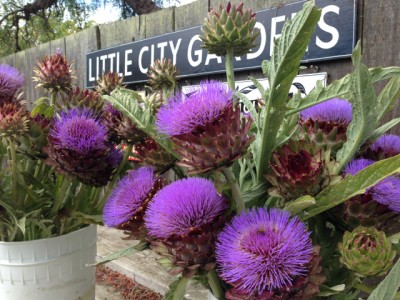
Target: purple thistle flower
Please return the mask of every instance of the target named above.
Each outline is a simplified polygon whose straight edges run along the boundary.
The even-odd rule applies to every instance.
[[[301,119],[306,120],[310,119],[320,121],[336,123],[343,124],[347,126],[351,122],[352,118],[352,107],[350,103],[346,100],[337,98],[334,98],[319,104],[313,106],[300,112]]]
[[[392,157],[400,153],[400,136],[395,135],[391,134],[385,134],[378,138],[370,147],[370,149],[374,152],[383,152],[386,159],[387,158]]]
[[[103,214],[104,223],[108,226],[112,227],[116,227],[129,220],[136,214],[139,208],[141,208],[147,198],[149,193],[152,189],[156,181],[156,177],[154,175],[154,171],[152,167],[143,167],[132,171],[131,171],[121,179],[104,205]]]
[[[211,223],[224,212],[227,207],[223,197],[218,194],[213,183],[209,180],[201,178],[187,178],[172,183],[163,188],[155,195],[146,212],[145,223],[150,235],[156,238],[163,238],[167,239],[174,235],[184,235],[188,234],[194,229],[199,229],[204,225]]]
[[[384,179],[375,185],[372,190],[372,198],[379,203],[388,206],[389,209],[397,213],[400,213],[400,178],[395,176],[391,176]]]
[[[203,127],[207,124],[212,123],[231,102],[232,104],[232,93],[223,83],[215,81],[205,81],[200,83],[199,89],[187,97],[183,95],[170,99],[168,104],[161,107],[157,115],[156,125],[160,132],[171,136],[176,136],[181,134],[190,133],[199,127]]]
[[[261,294],[263,291],[291,287],[293,278],[300,275],[306,275],[313,252],[313,247],[306,226],[296,217],[290,218],[290,213],[276,209],[267,210],[263,208],[252,209],[237,216],[228,224],[218,236],[216,247],[216,258],[219,268],[221,278],[230,283],[238,290],[244,292],[248,295],[255,293]]]
[[[350,174],[353,176],[357,173],[370,165],[374,163],[374,161],[369,159],[365,159],[361,158],[362,159],[354,159],[347,164],[343,172],[344,175]]]
[[[22,74],[20,74],[18,70],[15,68],[9,65],[5,64],[0,64],[0,99],[6,99],[12,97],[19,88],[21,88],[24,83],[24,79]]]
[[[92,110],[75,108],[66,112],[62,112],[60,118],[56,119],[53,128],[50,133],[56,141],[58,146],[72,150],[83,155],[96,150],[103,151],[108,148],[106,144],[107,138],[107,130],[106,126],[100,123],[98,119],[94,114]]]

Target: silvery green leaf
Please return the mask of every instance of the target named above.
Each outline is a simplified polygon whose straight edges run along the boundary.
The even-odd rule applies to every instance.
[[[394,174],[400,172],[400,155],[376,162],[362,170],[355,175],[354,176],[348,175],[345,178],[334,185],[328,187],[315,196],[316,204],[311,206],[305,210],[305,213],[302,217],[303,220],[308,219],[316,215],[342,203],[354,196],[365,192],[366,190],[385,178]]]
[[[288,211],[293,215],[295,215],[299,213],[305,209],[315,204],[317,204],[316,203],[315,199],[311,196],[310,195],[306,195],[290,202],[285,205],[284,210]]]
[[[395,118],[385,124],[374,130],[369,139],[369,140],[373,142],[375,141],[382,135],[386,132],[400,123],[400,118]]]
[[[352,109],[352,120],[346,132],[347,140],[337,154],[336,159],[339,163],[335,171],[337,175],[344,167],[355,155],[365,141],[369,138],[376,127],[378,119],[377,104],[377,100],[369,71],[366,66],[361,63],[361,47],[359,42],[353,52],[352,58],[355,69],[351,83],[352,95],[351,99]]]
[[[379,95],[377,99],[377,103],[378,121],[384,116],[392,109],[398,99],[400,95],[400,76],[397,76],[392,78],[389,82],[383,89]]]
[[[384,299],[386,300],[390,300],[394,299],[398,290],[400,286],[400,260],[398,260],[389,273],[385,278],[375,289],[370,295],[367,300],[380,300]]]
[[[273,151],[276,146],[276,140],[278,133],[287,111],[288,94],[292,83],[298,72],[300,64],[316,26],[320,18],[321,10],[315,6],[315,1],[310,1],[305,3],[303,9],[292,19],[285,22],[281,37],[275,40],[273,52],[270,62],[263,63],[262,68],[268,79],[270,87],[268,95],[264,97],[265,105],[264,117],[262,129],[261,147],[257,163],[257,176],[259,181],[263,181],[263,176],[267,170],[269,161]]]

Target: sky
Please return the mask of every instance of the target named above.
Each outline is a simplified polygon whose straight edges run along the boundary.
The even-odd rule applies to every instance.
[[[103,6],[95,11],[89,19],[94,21],[98,24],[102,24],[112,22],[118,20],[120,16],[118,8],[112,7],[111,3],[106,5],[107,6]],[[179,6],[187,4],[195,1],[197,0],[178,0],[180,1],[175,1],[175,5],[172,0],[171,6],[172,5]]]

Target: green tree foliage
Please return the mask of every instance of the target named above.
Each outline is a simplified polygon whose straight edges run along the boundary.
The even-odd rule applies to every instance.
[[[131,16],[149,13],[164,6],[173,4],[176,1],[168,0],[93,0],[91,2],[81,0],[6,0],[0,6],[0,57],[16,52],[68,35],[75,33],[95,25],[95,22],[89,20],[90,13],[101,6],[111,4],[120,10],[121,14],[121,18],[126,18]]]

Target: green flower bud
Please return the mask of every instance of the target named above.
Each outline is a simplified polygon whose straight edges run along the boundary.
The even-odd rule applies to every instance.
[[[392,245],[390,241],[386,236],[384,232],[380,231],[373,227],[365,227],[359,226],[351,232],[345,232],[343,238],[343,242],[338,244],[339,251],[341,255],[340,261],[349,269],[353,271],[358,276],[365,277],[385,274],[392,266],[396,251],[392,249]]]
[[[249,52],[256,44],[256,39],[260,32],[253,30],[256,22],[255,14],[251,9],[243,10],[243,1],[237,7],[229,2],[225,8],[220,4],[217,10],[212,9],[209,13],[202,27],[202,34],[199,38],[205,43],[202,47],[207,49],[210,54],[215,54],[219,56],[225,56],[227,52],[227,49],[233,49],[233,56],[241,56]]]

